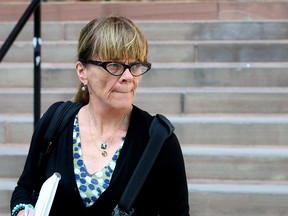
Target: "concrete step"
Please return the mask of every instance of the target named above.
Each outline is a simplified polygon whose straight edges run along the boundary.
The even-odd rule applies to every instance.
[[[184,115],[176,116],[168,115],[168,116],[177,129],[175,131],[178,136],[181,143],[186,143],[204,145],[228,145],[265,146],[269,145],[276,146],[287,146],[288,134],[287,135],[288,125],[288,114],[264,114],[260,115],[254,114],[213,114],[215,115],[204,114],[198,115]],[[33,129],[33,119],[32,114],[18,114],[14,113],[13,115],[0,114],[0,143],[29,143],[30,141]]]
[[[251,182],[249,183],[262,182],[268,182],[270,181],[283,183],[284,182],[288,183],[288,169],[286,165],[288,160],[288,148],[283,146],[279,147],[271,146],[259,146],[255,147],[251,146],[233,146],[233,144],[222,146],[218,146],[212,145],[208,146],[194,145],[188,145],[182,144],[182,149],[184,157],[187,175],[188,179],[198,182],[224,181]]]
[[[283,88],[216,88],[207,88],[205,89],[201,89],[189,90],[182,94],[183,100],[183,104],[184,102],[182,113],[187,114],[192,113],[228,113],[226,114],[241,113],[252,114],[269,113],[271,114],[276,113],[278,114],[283,113],[283,114],[287,113],[288,109],[286,109],[287,105],[284,101],[288,99],[287,89]]]
[[[171,87],[175,88],[200,87],[288,87],[288,63],[207,63],[156,63],[152,62],[152,69],[142,77],[141,87]],[[63,63],[42,63],[41,70],[42,88],[75,88],[80,84],[74,68],[74,62],[65,64]],[[0,72],[2,79],[0,79],[0,88],[4,88],[8,87],[15,88],[33,88],[33,64],[32,63],[0,63]]]
[[[194,216],[249,216],[281,216],[288,215],[287,203],[288,201],[288,185],[286,184],[281,185],[267,184],[254,184],[220,183],[208,183],[206,184],[189,184],[190,206],[191,207],[190,214]]]
[[[0,215],[3,216],[9,216],[11,215],[10,210],[10,204],[11,194],[14,189],[15,188],[17,179],[13,178],[0,178]]]
[[[288,214],[287,206],[288,198],[288,184],[275,184],[272,183],[268,184],[243,184],[219,182],[217,183],[200,183],[196,184],[192,183],[188,183],[189,193],[190,215],[197,216],[206,216],[210,215],[217,216],[241,216],[245,215],[254,216],[283,216]],[[9,201],[16,182],[16,180],[1,179],[0,182],[0,196],[1,204],[0,213],[4,216],[9,215]]]
[[[225,114],[217,114],[211,115],[207,114],[207,115],[188,115],[169,117],[174,124],[181,143],[187,143],[203,145],[246,145],[250,146],[265,145],[285,146],[287,143],[288,136],[286,132],[288,128],[288,116],[285,114],[258,115],[254,114],[231,114],[233,115]]]
[[[126,16],[136,20],[279,20],[288,19],[287,9],[288,5],[287,1],[171,1],[163,3],[163,1],[129,1],[125,2],[109,1],[78,1],[59,1],[55,2],[48,1],[46,2],[42,2],[42,19],[45,21],[82,20],[91,20],[97,16],[108,15],[112,14]],[[0,11],[0,20],[5,21],[13,21],[18,20],[30,2],[11,2],[7,0],[1,2]]]
[[[7,103],[3,104],[3,106],[0,106],[1,108],[1,112],[10,115],[14,113],[18,113],[31,114],[33,113],[33,89],[29,88],[19,88],[15,89],[11,88],[2,88],[4,89],[0,89],[0,98],[7,100]],[[42,89],[41,92],[41,98],[42,112],[46,111],[49,106],[53,103],[57,101],[64,101],[71,100],[75,94],[77,89],[76,90],[76,86],[74,89],[70,88],[69,89],[65,88],[51,89]],[[15,106],[12,104],[15,104],[15,100],[19,100],[18,101],[19,106]]]
[[[0,179],[9,179],[11,178],[18,179],[22,172],[26,158],[29,148],[29,144],[0,144],[0,151],[1,149],[0,158],[0,162],[1,170]]]
[[[149,62],[166,62],[178,63],[180,62],[193,63],[216,62],[267,62],[287,62],[286,56],[288,55],[288,41],[268,40],[263,41],[259,40],[253,40],[249,41],[150,41],[149,50],[150,48]],[[42,61],[45,63],[55,62],[60,63],[69,62],[67,63],[76,62],[76,53],[77,41],[44,41],[42,45]],[[3,60],[3,62],[30,62],[33,58],[33,51],[31,42],[15,42],[6,55]]]
[[[219,181],[234,181],[243,182],[247,181],[252,182],[288,182],[288,170],[287,166],[288,158],[288,147],[260,146],[261,147],[241,146],[212,146],[204,146],[188,144],[182,144],[182,149],[186,168],[187,178],[196,182]],[[22,172],[28,151],[30,145],[26,144],[0,144],[0,167],[1,169],[0,178],[18,178]]]
[[[144,33],[148,40],[152,41],[156,40],[161,41],[174,40],[178,41],[189,40],[199,41],[216,40],[287,40],[288,20],[258,20],[260,21],[252,20],[237,21],[231,20],[232,21],[214,20],[201,21],[193,20],[159,20],[155,21],[139,20],[135,20],[136,23]],[[87,23],[87,21],[59,21],[57,22],[43,22],[41,28],[41,36],[43,41],[66,41],[68,40],[77,41],[81,30]],[[34,23],[29,21],[25,26],[17,38],[17,41],[32,41],[34,29]],[[5,22],[1,21],[1,30],[0,41],[4,41],[8,36],[14,27],[16,22]]]
[[[152,113],[160,112],[167,115],[186,114],[215,114],[220,113],[235,114],[266,114],[281,113],[286,114],[288,111],[288,88],[143,88],[139,87],[134,104]],[[2,114],[29,113],[33,112],[33,88],[0,88],[0,100],[6,102],[0,104],[0,109]],[[76,87],[74,88],[43,88],[41,92],[41,101],[43,113],[53,103],[57,101],[64,101],[72,99],[76,92]],[[15,106],[16,99],[18,106]]]

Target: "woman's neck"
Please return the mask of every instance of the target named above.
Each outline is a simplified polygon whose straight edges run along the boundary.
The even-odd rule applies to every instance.
[[[127,130],[130,119],[131,109],[132,111],[132,105],[129,107],[121,109],[100,109],[95,106],[92,105],[92,103],[88,103],[86,107],[86,113],[88,116],[90,121],[92,122],[93,126],[98,133],[99,137],[107,137],[112,136],[112,134],[119,130]]]

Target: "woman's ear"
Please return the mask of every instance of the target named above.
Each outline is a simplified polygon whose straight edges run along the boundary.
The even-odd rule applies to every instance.
[[[84,84],[82,85],[87,85],[88,82],[87,77],[87,71],[85,67],[82,62],[78,61],[77,61],[75,65],[75,67],[79,80]]]

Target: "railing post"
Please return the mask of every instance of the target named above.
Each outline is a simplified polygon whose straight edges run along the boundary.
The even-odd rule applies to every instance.
[[[26,23],[33,12],[37,6],[37,5],[41,4],[41,0],[32,0],[31,4],[30,4],[21,17],[9,35],[6,39],[4,43],[1,47],[0,52],[0,62],[1,62],[9,49]]]
[[[40,118],[41,110],[41,47],[42,43],[41,36],[41,0],[34,12],[34,36],[33,40],[34,56],[34,128],[38,122]]]

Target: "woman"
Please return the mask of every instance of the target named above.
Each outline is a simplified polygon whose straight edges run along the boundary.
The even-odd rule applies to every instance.
[[[147,42],[142,33],[132,21],[123,17],[104,17],[90,21],[81,31],[78,46],[78,60],[76,64],[76,70],[81,84],[75,98],[75,102],[80,102],[82,106],[78,113],[69,121],[68,125],[61,134],[49,158],[44,174],[44,180],[56,171],[62,175],[51,210],[49,215],[90,215],[109,216],[117,204],[142,154],[149,139],[148,131],[153,116],[133,105],[133,100],[142,75],[149,71],[151,64],[147,62],[148,47]],[[188,194],[185,170],[182,153],[176,135],[172,134],[165,142],[133,206],[135,212],[133,215],[153,216],[160,215],[183,216],[189,215]],[[36,162],[40,149],[39,144],[47,126],[47,122],[52,116],[59,103],[55,103],[48,109],[35,129],[25,167],[11,198],[11,208],[13,215],[24,215],[24,204],[35,205],[35,201],[31,199],[31,195],[36,177]],[[29,215],[33,215],[33,210],[29,210]]]

